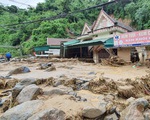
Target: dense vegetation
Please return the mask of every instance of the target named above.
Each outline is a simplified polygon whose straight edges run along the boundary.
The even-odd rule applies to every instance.
[[[97,17],[101,8],[98,8],[81,12],[76,12],[73,14],[68,15],[70,16],[64,16],[67,14],[82,9],[99,4],[104,3],[109,1],[107,0],[45,0],[45,3],[39,3],[36,8],[28,8],[27,10],[18,8],[14,5],[10,6],[6,6],[0,5],[0,45],[10,46],[14,46],[21,45],[23,49],[24,54],[30,53],[33,46],[46,45],[46,37],[59,38],[74,38],[80,34],[82,30],[83,26],[85,22],[89,23],[91,25]],[[150,28],[150,0],[118,0],[119,2],[108,5],[102,8],[109,14],[113,14],[118,20],[119,18],[126,19],[131,19],[131,26],[138,30],[146,29]],[[55,20],[43,20],[46,18],[51,18],[59,14],[62,18]],[[9,49],[0,48],[0,53],[5,52]],[[37,21],[35,22],[30,22],[27,24],[20,24],[27,21]]]

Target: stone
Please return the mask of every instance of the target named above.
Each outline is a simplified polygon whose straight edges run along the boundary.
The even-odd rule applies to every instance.
[[[26,79],[22,79],[18,84],[28,86],[26,85],[35,84],[37,80],[38,79],[32,78],[24,78]]]
[[[104,101],[100,101],[98,108],[100,109],[102,114],[106,112],[106,106],[108,103]]]
[[[65,120],[65,113],[61,110],[59,110],[55,108],[50,108],[39,112],[35,114],[26,120]]]
[[[63,85],[59,85],[58,88],[66,92],[66,93],[73,92],[73,89],[71,87],[67,87]]]
[[[104,101],[105,96],[103,95],[99,95],[98,98],[100,101]]]
[[[36,79],[34,78],[24,78],[26,79],[22,79],[19,83],[18,82],[12,90],[12,95],[14,101],[15,99],[20,92],[25,86],[36,83]]]
[[[150,109],[148,109],[143,113],[144,117],[144,120],[150,120]]]
[[[12,98],[14,102],[16,98],[20,92],[25,86],[18,84],[16,84],[14,88],[12,90]]]
[[[144,120],[144,118],[143,113],[148,106],[148,104],[149,104],[147,100],[143,98],[139,98],[137,99],[129,105],[126,109],[122,111],[120,120]]]
[[[56,69],[54,65],[52,66],[47,68],[46,71],[48,72],[53,71],[57,70]]]
[[[108,102],[109,101],[113,101],[115,98],[115,96],[110,94],[109,94],[105,96],[104,100]]]
[[[26,73],[30,72],[30,69],[28,67],[22,66],[24,67],[19,67],[15,69],[10,71],[7,75],[8,76],[12,76],[10,75],[15,74]]]
[[[16,99],[17,100],[17,104],[18,102],[19,104],[27,101],[34,100],[36,99],[39,94],[41,94],[42,90],[36,85],[34,84],[30,84],[32,85],[29,85],[23,88],[21,92],[19,94]]]
[[[87,101],[87,99],[82,97],[81,97],[80,101],[84,101],[83,102]]]
[[[89,86],[89,82],[85,82],[87,83],[82,84],[80,89],[88,90]]]
[[[77,95],[77,93],[73,91],[69,91],[71,92],[68,92],[68,94],[73,96],[76,97]]]
[[[48,96],[55,95],[62,95],[66,94],[66,92],[58,88],[52,88],[47,91],[43,91],[44,93],[44,95],[50,95]]]
[[[51,63],[41,63],[40,65],[40,69],[45,69],[51,67],[53,63],[49,62]]]
[[[86,118],[92,118],[90,119],[95,118],[96,118],[102,115],[103,113],[100,109],[92,107],[84,107],[83,109],[82,116]]]
[[[38,112],[39,109],[43,106],[44,102],[40,100],[34,100],[32,101],[28,101],[14,107],[8,110],[4,113],[2,115],[0,118],[0,120],[26,120],[34,114]]]
[[[103,119],[106,120],[119,120],[119,119],[116,115],[115,113],[108,115]]]
[[[136,98],[131,97],[126,100],[128,104],[132,103],[135,99]]]
[[[56,86],[62,85],[62,81],[60,80],[55,81],[57,80],[55,80],[53,84],[53,87],[58,87]]]
[[[95,72],[92,72],[88,73],[88,75],[96,75],[96,73]]]

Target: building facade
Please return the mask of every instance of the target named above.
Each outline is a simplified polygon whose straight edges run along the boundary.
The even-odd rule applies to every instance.
[[[112,38],[116,35],[118,35],[120,34],[134,31],[131,27],[124,24],[116,20],[111,17],[102,9],[99,14],[98,18],[97,19],[93,24],[94,25],[90,26],[86,23],[85,24],[82,31],[81,36],[80,35],[77,39],[81,41],[79,42],[89,41],[100,40],[104,43],[106,43],[108,39]],[[95,63],[98,63],[100,59],[101,58],[105,58],[109,57],[110,52],[114,53],[120,57],[126,60],[130,60],[131,59],[127,56],[126,58],[123,54],[127,54],[129,53],[131,48],[130,47],[126,48],[115,48],[112,46],[104,46],[104,44],[98,44],[94,46],[88,46],[88,50],[91,50],[92,47],[93,57],[93,59]]]

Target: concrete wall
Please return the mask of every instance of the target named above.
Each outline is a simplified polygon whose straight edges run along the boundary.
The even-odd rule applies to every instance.
[[[113,34],[111,34],[108,32],[104,32],[100,34],[97,35],[99,36],[94,39],[98,39],[101,38],[99,39],[104,38],[108,38],[113,37]]]
[[[50,50],[45,52],[52,55],[54,55],[60,56],[60,49],[48,49]]]
[[[131,48],[118,48],[118,56],[124,60],[126,61],[130,61],[130,54]]]

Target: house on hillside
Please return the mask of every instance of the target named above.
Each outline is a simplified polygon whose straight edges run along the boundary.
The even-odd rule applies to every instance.
[[[98,63],[100,60],[100,58],[107,58],[112,54],[118,55],[120,57],[126,60],[130,60],[131,59],[127,56],[125,54],[129,53],[131,48],[115,48],[114,45],[113,37],[117,34],[118,35],[120,34],[134,31],[131,27],[124,24],[118,21],[111,17],[102,9],[99,14],[98,18],[97,19],[93,24],[94,25],[90,26],[86,23],[85,23],[81,34],[82,35],[77,38],[78,42],[71,44],[69,44],[65,46],[66,50],[66,52],[64,53],[71,54],[71,52],[79,51],[78,56],[82,58],[83,57],[91,57],[95,63]],[[63,44],[67,44],[67,42]]]
[[[46,52],[48,53],[55,56],[60,56],[61,55],[60,50],[61,47],[60,47],[62,43],[69,41],[73,40],[72,39],[68,39],[56,38],[47,38],[47,45],[49,46],[49,50]]]
[[[60,47],[63,42],[66,42],[71,40],[73,39],[68,39],[54,38],[47,38],[47,45],[43,46],[40,46],[34,47],[34,53],[36,57],[43,57],[56,56],[60,56],[61,52],[60,54],[60,48],[62,47]]]

